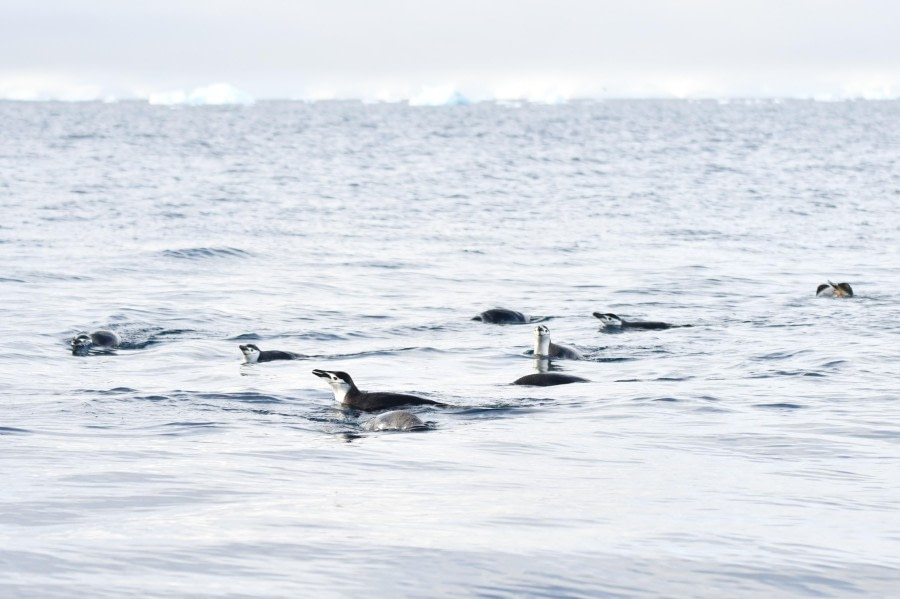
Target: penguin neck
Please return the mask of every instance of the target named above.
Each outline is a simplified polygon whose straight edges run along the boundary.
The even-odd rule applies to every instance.
[[[361,393],[354,383],[350,382],[343,381],[339,382],[333,382],[331,385],[336,402],[340,404],[346,404],[351,399]]]
[[[535,335],[535,344],[534,353],[535,357],[549,357],[550,353],[550,346],[551,342],[548,335]]]

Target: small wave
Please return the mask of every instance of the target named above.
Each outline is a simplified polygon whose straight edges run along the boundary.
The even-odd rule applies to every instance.
[[[842,365],[846,364],[847,362],[846,360],[838,359],[840,360],[836,360],[830,361],[822,365],[823,368],[835,368]]]
[[[33,273],[33,277],[44,279],[63,281],[90,281],[94,279],[92,277],[57,273],[41,272]]]
[[[542,400],[531,398],[525,398],[514,403],[510,402],[500,402],[493,404],[488,404],[475,407],[465,407],[458,409],[449,408],[444,411],[453,413],[453,414],[475,420],[484,419],[494,419],[506,415],[534,413],[539,406],[556,401],[549,399]]]
[[[116,387],[108,390],[92,389],[81,389],[74,391],[77,393],[82,393],[94,395],[119,395],[123,394],[136,393],[138,390],[127,387]]]
[[[22,429],[14,427],[4,427],[0,426],[0,435],[17,434],[30,434],[32,431],[26,429]]]
[[[774,403],[758,404],[754,404],[753,407],[761,408],[784,409],[800,409],[806,407],[801,405],[792,403],[782,402],[784,403]]]
[[[446,324],[426,324],[422,325],[417,325],[402,327],[398,330],[404,331],[419,332],[424,332],[441,331],[450,330]]]
[[[188,393],[176,394],[181,399],[186,399],[191,397],[195,397],[206,400],[218,400],[237,401],[247,403],[283,403],[283,400],[273,396],[257,392],[240,392],[238,393],[200,393],[194,394]]]
[[[27,282],[21,279],[10,278],[0,277],[0,283],[9,282],[22,283]]]
[[[367,350],[358,352],[342,354],[320,355],[309,356],[310,358],[329,359],[337,360],[340,359],[349,359],[367,356],[387,356],[407,352],[417,351],[433,353],[445,353],[444,350],[431,347],[426,347],[415,346],[411,347],[396,348],[375,350]]]
[[[222,424],[217,422],[207,421],[176,421],[148,427],[143,430],[159,432],[157,434],[164,436],[181,436],[206,432],[215,429],[221,428]]]
[[[280,404],[286,401],[274,396],[256,392],[212,393],[202,393],[186,391],[174,391],[167,394],[136,395],[131,398],[136,401],[162,402],[166,401],[179,402],[236,402],[254,404]]]
[[[397,262],[371,261],[365,261],[361,262],[348,262],[343,265],[346,266],[356,266],[365,268],[394,270],[415,268],[413,267],[417,266],[411,263]]]
[[[258,334],[254,333],[244,333],[239,335],[228,338],[227,341],[242,341],[249,340],[256,341],[261,340],[264,338]]]
[[[638,358],[630,357],[613,357],[591,356],[590,355],[585,358],[585,361],[600,363],[607,363],[624,362],[636,360]]]
[[[106,136],[101,134],[95,133],[74,133],[62,136],[62,139],[69,140],[83,140],[102,139],[106,139]]]
[[[750,378],[755,379],[759,379],[772,378],[778,376],[794,377],[798,376],[811,377],[826,377],[827,375],[815,371],[797,370],[777,370],[769,372],[753,374]]]
[[[190,248],[175,250],[165,250],[162,252],[163,256],[171,258],[195,260],[197,259],[218,258],[245,257],[251,257],[252,253],[236,248],[207,248]]]
[[[146,396],[135,396],[134,399],[140,401],[153,401],[151,402],[167,401],[173,399],[168,396],[164,395],[150,395]]]
[[[759,356],[752,358],[755,360],[779,360],[786,359],[803,354],[809,353],[809,350],[799,350],[797,351],[783,351],[775,352]]]
[[[695,412],[704,413],[729,413],[730,410],[712,406],[700,406],[694,409]]]
[[[555,318],[554,316],[530,316],[528,322],[524,324],[531,324],[549,321]]]

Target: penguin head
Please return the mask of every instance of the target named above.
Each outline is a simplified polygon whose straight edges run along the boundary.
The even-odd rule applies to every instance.
[[[85,333],[81,333],[72,339],[71,343],[72,349],[72,354],[82,356],[87,355],[93,344],[91,336]]]
[[[594,312],[593,316],[599,319],[605,326],[610,327],[620,327],[622,324],[622,319],[616,315],[611,313],[604,313]]]
[[[244,356],[247,363],[256,363],[260,357],[261,351],[255,344],[247,344],[245,345],[239,345],[239,347]]]
[[[337,402],[342,403],[350,391],[356,387],[350,375],[342,371],[328,371],[316,369],[311,372],[316,376],[326,380],[330,386]]]

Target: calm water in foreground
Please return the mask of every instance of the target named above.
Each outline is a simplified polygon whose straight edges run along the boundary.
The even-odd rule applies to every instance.
[[[260,103],[255,106],[172,108],[138,104],[0,103],[0,468],[0,595],[5,597],[576,596],[593,597],[888,596],[900,589],[900,303],[900,102],[748,103],[622,101],[545,106],[479,105],[430,108],[350,103]],[[348,370],[363,389],[417,393],[453,406],[415,411],[433,427],[422,433],[364,433],[365,414],[340,412],[314,368]],[[551,388],[519,388],[508,383],[532,370],[533,327],[484,325],[469,318],[496,305],[544,317],[554,340],[579,347],[590,359],[555,365],[592,382]],[[101,328],[116,330],[127,344],[114,353],[72,357],[66,344],[76,332]],[[695,326],[661,331],[604,332],[593,311]],[[242,366],[238,343],[310,355],[299,361]],[[815,286],[827,280],[851,282],[857,298],[815,299]]]

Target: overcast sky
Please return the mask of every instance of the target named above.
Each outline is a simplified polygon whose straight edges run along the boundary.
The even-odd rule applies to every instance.
[[[150,94],[225,82],[257,98],[362,97],[372,99],[400,99],[431,89],[454,89],[474,99],[494,97],[664,96],[689,97],[765,96],[824,97],[900,97],[900,0],[469,0],[155,0],[147,3],[122,0],[0,0],[0,97],[146,97]]]

